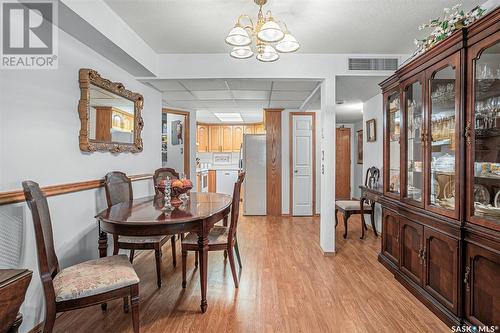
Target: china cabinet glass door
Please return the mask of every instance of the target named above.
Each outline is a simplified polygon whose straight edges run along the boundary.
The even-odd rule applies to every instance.
[[[407,85],[404,91],[405,105],[405,143],[404,147],[405,155],[404,189],[403,198],[420,206],[422,205],[422,201],[424,185],[424,165],[423,142],[425,131],[425,124],[423,104],[423,86],[420,80]]]
[[[427,72],[429,110],[428,116],[429,120],[428,131],[425,136],[425,142],[428,160],[429,171],[427,171],[428,179],[428,187],[426,204],[429,209],[453,218],[459,218],[458,202],[459,192],[458,175],[459,137],[459,132],[456,127],[459,120],[460,100],[460,82],[459,77],[460,55],[457,53],[432,67]]]
[[[400,98],[399,90],[389,94],[386,101],[387,130],[386,145],[386,179],[384,183],[386,184],[386,193],[399,199],[400,193],[400,141],[401,121]]]
[[[468,50],[471,61],[468,68],[472,67],[473,81],[470,93],[473,97],[468,109],[468,122],[465,135],[468,152],[469,181],[468,194],[471,204],[468,208],[469,219],[473,222],[500,230],[500,41],[500,34],[496,33]]]

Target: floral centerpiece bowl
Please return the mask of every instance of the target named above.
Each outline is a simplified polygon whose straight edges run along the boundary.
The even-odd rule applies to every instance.
[[[183,203],[181,199],[178,199],[180,195],[185,193],[192,189],[192,182],[188,179],[175,179],[171,180],[171,200],[170,202],[173,207],[179,207]]]

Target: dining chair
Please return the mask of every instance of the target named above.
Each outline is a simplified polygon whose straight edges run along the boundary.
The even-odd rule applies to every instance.
[[[155,236],[149,237],[113,235],[114,247],[113,253],[114,255],[118,254],[120,248],[130,250],[130,262],[133,263],[135,250],[154,250],[155,252],[157,279],[157,285],[159,289],[161,286],[161,268],[162,246],[168,241],[169,235]],[[105,188],[107,203],[109,207],[122,202],[127,202],[133,200],[133,194],[131,180],[124,173],[116,171],[108,173],[105,177]],[[176,255],[175,236],[170,236],[171,242],[173,262],[173,266],[176,267]]]
[[[160,168],[156,170],[155,171],[153,177],[153,181],[155,188],[155,190],[156,194],[160,194],[156,187],[156,185],[158,185],[160,181],[166,179],[166,177],[170,177],[170,179],[179,179],[179,174],[175,169],[171,168],[165,168]]]
[[[139,333],[139,279],[134,269],[125,255],[116,255],[83,262],[60,270],[57,256],[55,252],[50,214],[46,198],[36,182],[25,180],[22,184],[27,203],[32,213],[38,256],[39,270],[45,297],[46,316],[43,329],[43,333],[50,333],[53,329],[57,313],[91,306],[104,303],[111,300],[130,297],[134,333]],[[127,306],[124,311],[129,311]]]
[[[340,210],[343,216],[345,231],[343,237],[345,239],[347,238],[348,222],[351,215],[361,214],[360,200],[340,200],[335,202],[335,228],[338,224],[338,218],[337,214]],[[369,188],[373,188],[378,182],[380,175],[379,169],[373,166],[368,169],[365,176],[365,180],[364,185]],[[371,222],[374,233],[376,237],[377,235],[374,222],[374,212],[372,208],[371,202],[364,204],[363,207],[364,213],[370,214],[371,218]],[[362,226],[361,226],[364,230],[368,229],[362,218],[361,220]],[[361,238],[363,238],[363,232]]]
[[[242,266],[237,239],[237,228],[239,215],[240,197],[241,186],[245,176],[245,172],[240,172],[237,180],[234,186],[232,200],[231,215],[231,219],[229,227],[215,225],[210,231],[208,237],[208,251],[227,251],[228,257],[235,286],[237,289],[239,284],[234,260],[233,247],[241,270]],[[194,258],[198,258],[199,254],[198,236],[197,233],[189,233],[181,243],[182,247],[182,287],[186,288],[186,264],[188,251],[195,251],[196,257]],[[197,259],[194,264],[197,266]]]
[[[179,179],[179,173],[174,169],[165,167],[163,168],[156,169],[153,176],[153,182],[155,189],[155,194],[158,195],[163,195],[158,191],[157,186],[160,181],[167,179],[167,177],[170,177],[170,179]],[[180,233],[178,236],[181,241],[184,237],[184,233]]]

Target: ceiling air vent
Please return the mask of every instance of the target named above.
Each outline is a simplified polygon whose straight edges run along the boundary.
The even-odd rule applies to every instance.
[[[390,71],[398,69],[398,58],[349,58],[348,67],[349,65],[349,70],[372,71],[374,70],[379,71]]]

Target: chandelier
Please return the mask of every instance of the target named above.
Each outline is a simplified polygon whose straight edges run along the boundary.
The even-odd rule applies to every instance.
[[[264,15],[262,11],[262,6],[267,3],[267,0],[253,0],[259,6],[259,10],[256,23],[254,23],[249,15],[244,14],[239,16],[235,25],[229,33],[225,40],[225,42],[233,47],[230,53],[231,57],[238,59],[246,59],[252,57],[256,52],[256,57],[259,61],[266,62],[272,62],[279,59],[279,53],[289,53],[297,51],[300,46],[297,40],[289,31],[285,23],[276,21],[272,15],[270,10]],[[242,24],[245,19],[248,21],[246,25]],[[251,45],[253,41],[255,44],[252,49]]]

